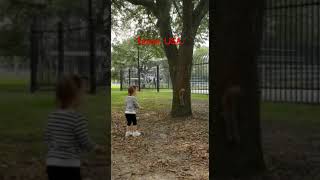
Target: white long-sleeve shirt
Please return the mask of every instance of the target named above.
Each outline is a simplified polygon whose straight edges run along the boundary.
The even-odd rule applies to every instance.
[[[127,96],[125,102],[125,114],[136,114],[137,109],[141,108],[140,107],[140,105],[139,105],[136,97],[134,96]]]

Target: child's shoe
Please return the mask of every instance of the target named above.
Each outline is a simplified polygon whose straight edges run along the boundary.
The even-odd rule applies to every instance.
[[[135,137],[142,135],[141,134],[139,131],[135,131],[131,134]]]
[[[129,131],[126,131],[125,137],[129,137],[129,136],[133,135],[133,132]]]

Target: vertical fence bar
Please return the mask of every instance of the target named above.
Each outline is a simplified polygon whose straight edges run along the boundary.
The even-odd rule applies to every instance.
[[[266,84],[265,90],[266,92],[266,98],[265,100],[269,101],[270,97],[270,87],[269,70],[270,72],[268,57],[273,54],[269,54],[269,50],[272,46],[271,45],[272,39],[272,35],[266,34],[268,35],[267,46],[267,47],[263,61],[266,67],[266,73],[264,78],[266,82],[265,84]],[[266,11],[266,28],[269,26],[268,21],[269,23],[269,19],[273,19],[272,15],[273,10],[269,9],[271,10]],[[267,8],[271,8],[272,2],[271,0],[270,1],[266,1],[266,6]],[[268,29],[267,28],[266,31],[266,33],[268,33]]]
[[[317,103],[320,103],[320,52],[319,54],[320,48],[320,14],[319,5],[317,5]]]
[[[278,40],[278,64],[277,62],[278,68],[278,86],[277,84],[278,90],[278,96],[277,101],[279,102],[283,102],[282,99],[283,97],[282,90],[283,74],[282,76],[283,68],[283,57],[284,51],[283,47],[284,35],[284,17],[282,13],[284,12],[285,8],[280,8],[278,12],[279,16],[280,25],[279,28],[279,34],[280,36]],[[280,6],[283,5],[283,0],[280,0]]]
[[[310,32],[309,23],[310,17],[308,16],[310,12],[309,11],[309,6],[307,6],[306,9],[307,16],[305,17],[306,19],[306,26],[305,24],[306,29],[306,33],[304,33],[306,37],[305,38],[304,45],[305,43],[305,54],[306,58],[305,65],[305,78],[306,78],[305,82],[306,92],[305,90],[306,96],[306,103],[310,103],[310,70],[310,66],[311,62],[310,61],[311,55],[309,54],[310,52],[310,45],[309,47],[310,39]]]
[[[131,69],[129,68],[128,76],[129,76],[128,86],[131,86]]]
[[[273,102],[276,96],[276,88],[274,80],[275,72],[276,72],[275,69],[276,67],[274,62],[276,62],[276,58],[275,60],[277,54],[276,50],[275,50],[277,46],[277,39],[278,37],[277,28],[278,30],[277,25],[278,21],[277,10],[275,9],[274,8],[273,13],[274,13],[272,17],[275,19],[274,31],[275,35],[273,40],[272,55],[271,59],[270,60],[270,66],[271,71],[270,75],[271,91],[272,94],[271,95],[270,101]],[[275,6],[276,2],[275,0],[272,0],[272,6]]]
[[[209,55],[207,55],[208,60],[207,60],[206,64],[207,72],[207,78],[206,76],[207,82],[206,80],[207,84],[207,90],[206,88],[207,91],[206,92],[209,96],[209,71],[210,73],[209,64]]]
[[[58,78],[59,80],[62,76],[64,72],[64,35],[63,24],[64,23],[60,22],[58,24]]]
[[[304,66],[303,68],[304,62],[303,64],[304,59],[303,48],[303,21],[303,8],[300,8],[300,12],[299,10],[300,16],[300,23],[301,23],[299,27],[300,32],[299,41],[300,50],[299,55],[301,59],[298,61],[300,61],[299,64],[300,65],[299,70],[299,91],[300,97],[298,101],[300,103],[304,102],[303,101],[303,85],[304,87],[303,78],[303,72]]]
[[[295,48],[294,71],[294,102],[297,103],[298,101],[298,68],[299,50],[299,21],[298,8],[295,8],[295,12],[294,10],[295,16],[295,40],[294,38]],[[295,0],[294,3],[297,4],[298,2],[298,0]]]
[[[138,69],[137,67],[138,72],[137,70],[138,76],[138,89],[140,92],[141,88],[140,75],[140,55],[139,44],[138,46]]]
[[[287,73],[288,57],[288,53],[290,53],[290,49],[288,47],[288,15],[288,11],[290,11],[290,8],[286,8],[283,13],[282,16],[284,16],[284,44],[283,46],[285,51],[283,56],[284,60],[283,65],[284,63],[284,79],[283,86],[284,96],[283,101],[286,102],[287,102],[287,83],[288,82]],[[288,1],[289,0],[286,0],[284,1],[286,6],[289,4]]]
[[[167,76],[168,80],[168,89],[170,89],[170,71],[168,74],[168,78]]]
[[[280,63],[280,75],[281,79],[280,84],[280,100],[281,102],[285,102],[285,88],[286,74],[285,76],[286,56],[287,52],[286,45],[286,14],[287,8],[282,8],[282,11],[280,12],[281,20],[282,23],[281,24],[281,44],[280,48],[281,50],[280,56],[281,60]],[[282,5],[286,5],[286,0],[282,0]]]
[[[30,76],[30,92],[33,93],[37,90],[37,73],[38,55],[38,50],[39,50],[37,37],[36,32],[36,20],[34,17],[30,29],[30,71],[31,69]]]
[[[123,89],[123,71],[121,68],[120,73],[120,91],[124,90]]]
[[[311,32],[310,37],[311,43],[310,41],[311,45],[310,49],[311,53],[311,57],[310,62],[311,60],[311,67],[310,65],[311,71],[311,87],[310,96],[311,94],[310,101],[312,103],[314,103],[314,79],[315,81],[314,76],[314,26],[315,28],[314,23],[314,6],[312,6],[311,9],[311,18],[312,16],[311,25]]]
[[[160,84],[160,80],[159,75],[160,77],[159,70],[159,65],[157,65],[157,92],[159,92]]]
[[[203,67],[203,63],[202,60],[199,64],[200,70],[200,82],[201,86],[199,92],[200,93],[202,94],[203,93],[204,85],[203,77],[204,71]]]
[[[278,11],[276,8],[274,11],[275,14],[274,15],[276,24],[275,27],[275,36],[273,50],[272,67],[273,72],[271,74],[272,78],[273,94],[272,101],[273,103],[276,98],[277,100],[277,84],[276,86],[277,69],[276,62],[278,62],[278,56],[277,58],[278,53],[277,51],[278,45],[279,33],[279,22]],[[277,1],[273,1],[274,7],[276,3],[275,2]]]
[[[292,7],[289,11],[288,15],[289,21],[289,26],[288,24],[289,32],[289,37],[288,41],[289,45],[288,48],[290,49],[289,58],[290,59],[289,66],[289,83],[287,84],[289,92],[288,101],[288,102],[292,102],[293,98],[293,65],[294,55],[293,57],[294,47],[293,49],[294,45],[293,36],[294,30],[292,29],[294,29],[292,25],[293,23],[293,10]]]
[[[275,101],[280,101],[278,100],[282,97],[281,96],[279,85],[281,82],[281,62],[281,50],[282,32],[282,22],[281,9],[280,9],[278,10],[277,10],[278,28],[278,35],[276,49],[276,63],[275,61],[276,67],[275,79],[276,93],[276,97]],[[280,0],[280,6],[282,1]]]
[[[268,35],[266,30],[267,24],[266,26],[268,15],[267,17],[267,12],[266,10],[264,14],[263,25],[263,43],[262,47],[263,49],[260,54],[260,63],[259,63],[262,69],[262,73],[260,75],[260,82],[261,86],[259,87],[261,92],[261,97],[259,97],[263,100],[261,101],[265,101],[266,99],[265,83],[266,83],[265,79],[266,75],[266,72],[264,60],[264,54],[266,49],[268,49],[267,42],[268,44]],[[268,8],[267,4],[266,2],[266,7]]]
[[[95,31],[95,27],[93,18],[92,5],[92,0],[88,0],[88,9],[89,15],[88,20],[89,18],[89,39],[90,57],[90,92],[91,94],[95,94],[96,92],[96,62],[95,43],[96,38]]]
[[[308,99],[309,99],[308,95],[309,83],[308,68],[309,62],[308,45],[308,43],[307,45],[309,34],[308,36],[309,31],[308,22],[305,22],[305,17],[306,19],[305,15],[303,21],[305,23],[303,27],[304,27],[304,34],[303,32],[304,37],[302,41],[303,43],[303,55],[305,58],[303,62],[304,63],[303,74],[303,80],[304,84],[303,88],[304,90],[303,94],[304,98],[303,103],[308,103]],[[306,10],[305,13],[308,13],[307,9],[304,10]],[[307,18],[306,20],[308,20]]]

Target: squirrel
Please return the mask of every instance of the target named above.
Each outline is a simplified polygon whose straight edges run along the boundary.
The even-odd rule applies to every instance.
[[[225,92],[222,99],[223,109],[223,116],[225,121],[226,127],[226,132],[227,140],[232,143],[238,144],[240,143],[239,122],[239,104],[241,92],[240,86],[236,85],[231,85],[233,86],[228,87]]]
[[[179,95],[180,105],[183,106],[185,105],[184,99],[185,93],[185,89],[183,88],[179,90]]]

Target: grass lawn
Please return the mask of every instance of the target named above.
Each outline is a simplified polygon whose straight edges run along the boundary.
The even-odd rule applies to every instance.
[[[303,132],[313,130],[317,130],[319,128],[320,124],[320,105],[295,104],[283,103],[262,103],[261,106],[261,117],[262,121],[267,121],[271,123],[287,126],[295,130],[300,130]]]
[[[320,123],[319,116],[320,118],[320,105],[295,104],[283,103],[277,103],[261,102],[261,120],[267,122],[271,123],[276,122],[280,124],[288,125],[290,127],[303,131],[311,129],[315,127],[319,127]],[[171,99],[172,91],[165,89],[161,89],[159,94],[154,90],[143,90],[137,94],[140,105],[146,109],[152,109],[156,108],[165,109],[170,109],[171,105]],[[114,88],[112,91],[112,111],[122,110],[125,97],[127,94],[126,90],[120,91],[119,88]],[[192,99],[198,101],[208,101],[208,95],[196,94],[192,94]]]
[[[0,111],[1,117],[0,136],[2,140],[0,144],[0,149],[3,149],[0,153],[0,162],[6,159],[17,158],[42,157],[44,152],[43,135],[43,130],[46,120],[47,114],[54,109],[54,96],[53,92],[38,92],[34,94],[29,94],[26,80],[10,79],[11,80],[0,81]],[[305,105],[299,104],[286,104],[262,103],[261,110],[261,116],[263,120],[282,122],[291,126],[299,127],[311,128],[316,124],[320,123],[317,117],[320,117],[320,106]],[[84,114],[89,118],[89,130],[93,139],[97,142],[102,144],[105,142],[106,112],[106,98],[103,92],[100,92],[94,96],[88,95],[86,99],[87,103],[83,109]],[[157,108],[170,110],[171,100],[171,90],[160,90],[160,94],[153,90],[142,90],[138,95],[139,102],[144,109],[153,109]],[[119,111],[123,110],[124,99],[127,94],[127,91],[119,91],[117,87],[112,87],[112,111]],[[193,94],[192,99],[203,101],[208,101],[208,95],[201,95]]]
[[[137,93],[137,97],[140,105],[145,109],[158,109],[169,108],[170,110],[172,97],[172,90],[162,89],[161,88],[159,94],[156,90],[148,89],[142,89],[141,91]],[[121,91],[118,89],[113,89],[112,92],[112,109],[113,111],[122,109],[124,108],[124,104],[125,98],[127,95],[127,91],[125,90]],[[194,94],[192,94],[192,99],[197,100],[209,101],[208,100],[209,95]]]
[[[38,159],[43,157],[45,153],[45,146],[43,142],[43,128],[45,127],[48,113],[55,109],[54,94],[53,92],[39,92],[32,94],[28,93],[27,81],[23,80],[8,79],[4,81],[0,80],[0,112],[1,116],[0,135],[1,139],[0,148],[1,149],[0,156],[0,162],[14,160],[19,160],[35,158]],[[103,92],[99,92],[96,96],[89,95],[85,98],[86,104],[81,108],[84,115],[86,115],[89,121],[89,129],[92,139],[99,144],[105,144],[106,140],[105,130],[107,122],[106,117],[106,97]]]

